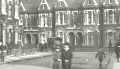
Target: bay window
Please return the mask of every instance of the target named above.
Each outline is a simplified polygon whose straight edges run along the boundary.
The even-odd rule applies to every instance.
[[[56,24],[59,25],[65,25],[69,22],[68,19],[68,15],[70,14],[66,13],[69,11],[57,11],[56,14]]]
[[[96,14],[98,13],[94,10],[85,10],[84,13],[84,25],[95,25],[96,23],[96,19],[98,19],[98,16]]]
[[[43,13],[45,14],[39,14],[39,25],[37,26],[42,27],[48,27],[48,25],[49,21],[48,23],[49,14],[47,13]]]
[[[105,13],[104,18],[104,24],[116,24],[115,17],[115,10],[113,9],[108,9],[104,10],[104,15]]]

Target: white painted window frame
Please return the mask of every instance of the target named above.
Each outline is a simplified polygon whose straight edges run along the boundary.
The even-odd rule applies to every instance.
[[[25,26],[28,27],[28,14],[25,14]]]
[[[97,24],[95,23],[94,14],[94,10],[85,10],[84,13],[85,17],[84,15],[85,19],[84,25],[93,25]],[[91,12],[92,14],[92,16],[90,20],[91,20],[91,24],[89,22],[89,16],[88,12]],[[96,14],[96,13],[95,12],[95,14]]]
[[[104,16],[106,19],[107,17],[106,21],[106,23],[104,21],[104,24],[111,24],[116,24],[115,17],[115,13],[114,15],[115,9],[109,9],[105,9],[104,12],[106,16],[106,17]],[[110,17],[109,19],[110,16],[109,11],[111,11],[112,10],[113,14],[112,15],[112,23],[110,23]]]

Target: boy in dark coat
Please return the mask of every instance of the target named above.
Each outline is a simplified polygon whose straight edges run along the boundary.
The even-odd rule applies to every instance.
[[[1,62],[4,63],[5,59],[5,54],[7,53],[6,48],[7,50],[7,47],[2,45],[1,41],[0,43],[0,54]]]
[[[119,62],[120,54],[120,46],[116,45],[115,48],[115,52],[117,60],[117,62]]]
[[[65,69],[71,69],[71,63],[72,55],[72,51],[70,45],[67,43],[63,45],[62,53],[61,58],[62,56],[62,68]]]

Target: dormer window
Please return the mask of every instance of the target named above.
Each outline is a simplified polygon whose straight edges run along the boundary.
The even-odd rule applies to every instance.
[[[83,6],[94,6],[98,5],[96,1],[97,0],[84,0]]]
[[[46,0],[42,0],[40,5],[38,9],[41,10],[50,10],[50,7],[47,1]]]
[[[45,5],[41,5],[41,9],[48,9],[47,6],[48,5],[43,4]]]
[[[91,5],[93,4],[91,0],[88,0],[88,4]]]
[[[111,4],[113,0],[109,0],[109,4]]]
[[[117,0],[105,0],[103,4],[106,5],[116,5],[114,4],[118,5],[119,3],[119,1]]]
[[[64,2],[61,1],[59,4],[60,4],[60,7],[66,7],[64,3]]]
[[[64,0],[58,0],[56,7],[57,8],[64,8],[68,7],[68,5],[66,1]]]

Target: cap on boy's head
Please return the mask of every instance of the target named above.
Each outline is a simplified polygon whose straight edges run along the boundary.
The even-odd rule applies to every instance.
[[[62,38],[58,37],[56,37],[55,40],[58,41],[62,42]]]

